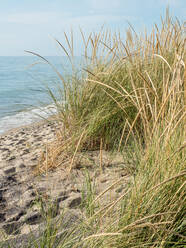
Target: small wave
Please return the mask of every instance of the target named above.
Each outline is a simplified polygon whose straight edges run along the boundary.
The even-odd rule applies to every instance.
[[[0,118],[0,134],[1,134],[11,129],[19,127],[24,125],[28,125],[35,122],[42,120],[44,118],[46,118],[56,113],[56,109],[54,105],[49,105],[44,107],[32,109],[28,111],[25,111],[14,114],[16,115],[7,116]]]

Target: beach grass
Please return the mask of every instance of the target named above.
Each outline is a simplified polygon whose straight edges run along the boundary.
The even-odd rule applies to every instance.
[[[84,49],[84,63],[82,74],[73,74],[71,78],[67,80],[57,71],[62,83],[61,98],[58,102],[53,92],[49,90],[51,97],[56,105],[58,112],[57,118],[61,124],[61,129],[55,142],[48,147],[46,154],[42,156],[38,168],[41,173],[58,166],[65,166],[70,172],[76,165],[76,158],[79,153],[94,150],[105,150],[125,154],[126,162],[129,157],[133,160],[133,166],[130,171],[131,179],[122,195],[116,200],[103,207],[99,203],[104,193],[96,198],[94,188],[87,172],[85,177],[86,193],[82,206],[83,217],[77,225],[73,226],[55,247],[87,247],[93,248],[100,247],[104,248],[153,247],[163,248],[174,247],[185,247],[186,241],[186,197],[185,193],[186,185],[186,72],[185,64],[186,60],[185,48],[186,43],[184,26],[176,19],[171,18],[167,12],[166,18],[162,22],[160,27],[154,25],[151,32],[138,35],[130,26],[126,33],[126,40],[122,39],[121,33],[113,34],[103,30],[96,34],[91,34],[87,37],[81,32]],[[63,49],[73,64],[73,35],[69,39],[65,34],[68,50],[58,41],[59,46]],[[63,230],[57,229],[54,237]],[[45,247],[54,247],[48,242]]]

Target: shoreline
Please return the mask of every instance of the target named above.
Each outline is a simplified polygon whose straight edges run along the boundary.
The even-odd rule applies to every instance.
[[[50,122],[51,126],[54,122],[56,122],[54,115],[52,115],[50,116],[45,119],[44,118],[40,120],[33,121],[32,123],[27,124],[12,128],[1,133],[0,134],[0,138],[4,136],[8,135],[14,132],[18,132],[24,129],[24,130],[28,130],[31,129],[36,128],[42,125],[49,124]]]
[[[36,123],[40,123],[44,121],[50,120],[52,116],[56,116],[58,112],[54,111],[54,108],[52,104],[48,104],[48,105],[41,107],[39,106],[29,110],[21,111],[23,112],[18,112],[13,115],[9,115],[2,117],[0,117],[0,137],[8,132],[12,130],[16,130],[23,127],[33,125]],[[51,112],[52,107],[53,109],[53,110]]]

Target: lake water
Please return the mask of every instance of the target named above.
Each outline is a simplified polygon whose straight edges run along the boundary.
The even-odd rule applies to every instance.
[[[54,71],[49,65],[42,63],[37,63],[42,60],[34,56],[10,57],[0,57],[0,134],[12,128],[18,127],[22,125],[26,125],[38,120],[41,119],[38,115],[46,117],[56,111],[52,107],[52,102],[49,96],[46,91],[46,85],[48,85],[55,93],[56,83],[60,85],[60,81],[57,75]],[[46,57],[58,70],[61,74],[65,75],[71,73],[71,68],[69,60],[65,57]]]

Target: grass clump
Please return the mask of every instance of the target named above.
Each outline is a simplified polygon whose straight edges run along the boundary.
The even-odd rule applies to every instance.
[[[59,145],[55,144],[51,152],[51,164],[48,160],[48,166],[57,166],[69,156],[64,155],[64,160],[60,155],[66,151],[70,152],[70,157],[72,156],[71,151],[76,150],[77,144],[79,150],[99,149],[101,144],[104,149],[121,151],[125,146],[134,142],[146,146],[151,141],[153,136],[160,132],[160,136],[169,138],[169,135],[174,131],[175,121],[181,122],[184,117],[184,103],[183,80],[185,52],[185,44],[183,26],[177,21],[173,23],[172,19],[167,15],[166,20],[162,22],[162,28],[160,29],[155,25],[151,33],[139,36],[130,28],[127,32],[127,38],[125,42],[121,39],[121,33],[112,36],[108,31],[97,34],[91,34],[86,40],[82,32],[82,36],[85,46],[85,52],[84,65],[82,73],[74,74],[67,81],[57,72],[62,82],[63,90],[60,90],[61,97],[61,101],[57,101],[53,92],[48,90],[57,107],[59,119],[63,124],[62,136],[59,137]],[[65,35],[70,52],[73,55],[73,36],[70,41]],[[68,55],[74,70],[73,60],[62,45],[58,42]],[[89,50],[91,50],[90,56],[87,55]],[[58,160],[55,165],[54,158]]]
[[[160,28],[155,25],[150,33],[139,36],[130,28],[128,29],[125,43],[122,39],[120,33],[112,35],[108,31],[92,34],[86,39],[81,31],[82,37],[85,47],[85,59],[84,69],[81,75],[71,77],[71,82],[67,81],[57,72],[63,84],[60,104],[56,99],[52,91],[50,93],[56,105],[58,112],[58,118],[63,124],[57,140],[47,149],[47,160],[42,161],[39,169],[43,170],[70,162],[70,171],[76,161],[76,155],[81,151],[101,149],[114,150],[121,152],[131,150],[135,163],[135,170],[130,183],[123,196],[109,205],[102,211],[95,212],[90,209],[85,210],[92,213],[82,223],[78,233],[79,242],[67,247],[114,247],[118,248],[131,247],[184,247],[186,240],[185,208],[186,204],[185,188],[186,166],[186,103],[185,40],[184,28],[178,20],[174,20],[167,15]],[[73,37],[69,40],[65,35],[70,53],[73,55]],[[88,223],[94,223],[95,228],[84,228]],[[58,42],[68,56],[72,59],[66,49]],[[88,200],[94,201],[90,194]],[[85,206],[92,206],[89,201]]]

